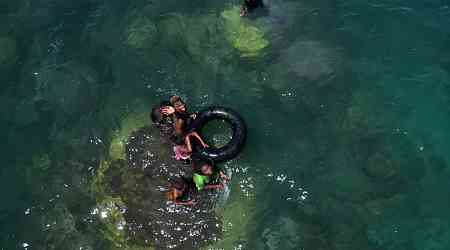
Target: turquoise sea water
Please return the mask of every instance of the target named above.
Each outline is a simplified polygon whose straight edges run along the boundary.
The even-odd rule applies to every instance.
[[[0,0],[0,130],[2,163],[0,169],[0,249],[182,249],[443,250],[450,249],[450,200],[448,163],[450,159],[450,2],[442,0],[406,1],[266,0],[266,9],[246,18],[238,18],[240,1],[189,1],[17,0]],[[184,96],[191,110],[199,110],[215,103],[237,109],[248,122],[249,135],[246,147],[239,158],[222,165],[233,177],[227,194],[220,194],[216,204],[205,198],[198,212],[166,204],[163,196],[168,176],[188,172],[189,168],[173,160],[171,148],[149,125],[148,113],[151,107],[174,93]],[[211,135],[212,140],[226,140],[226,134]],[[212,127],[208,134],[218,131]]]

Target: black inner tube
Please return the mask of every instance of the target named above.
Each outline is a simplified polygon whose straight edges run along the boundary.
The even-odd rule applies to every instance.
[[[204,148],[198,143],[194,144],[196,153],[201,157],[209,159],[215,162],[227,161],[237,156],[243,148],[247,137],[247,128],[244,120],[237,112],[229,108],[218,106],[212,106],[198,113],[197,117],[190,125],[190,131],[195,131],[201,134],[201,129],[210,121],[218,119],[219,120],[223,120],[230,124],[232,131],[232,138],[227,144],[221,147],[217,148],[214,147]]]

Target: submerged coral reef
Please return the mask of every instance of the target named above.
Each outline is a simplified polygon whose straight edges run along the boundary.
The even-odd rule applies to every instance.
[[[264,32],[254,25],[251,24],[249,20],[239,17],[239,8],[235,7],[230,9],[223,11],[221,15],[224,20],[224,29],[226,38],[231,44],[235,48],[241,52],[242,57],[251,57],[256,56],[260,54],[262,50],[269,46],[269,42],[264,36]]]
[[[268,0],[262,14],[243,18],[239,16],[239,7],[223,1],[209,1],[200,7],[198,1],[19,1],[0,4],[0,70],[2,81],[0,92],[2,151],[4,155],[0,183],[4,205],[0,209],[0,245],[6,249],[122,249],[135,250],[168,249],[311,249],[319,250],[428,249],[448,249],[449,230],[448,223],[448,134],[449,71],[447,26],[448,7],[435,1],[422,5],[383,1],[378,4],[362,4],[357,2]],[[225,165],[234,175],[226,193],[205,193],[194,207],[177,206],[166,201],[165,193],[170,179],[191,173],[191,167],[173,159],[172,145],[151,126],[148,115],[151,106],[170,94],[183,94],[192,110],[219,103],[238,109],[249,122],[249,144],[241,158]],[[223,145],[229,138],[229,133],[215,133],[226,128],[215,127],[203,131],[213,145]]]

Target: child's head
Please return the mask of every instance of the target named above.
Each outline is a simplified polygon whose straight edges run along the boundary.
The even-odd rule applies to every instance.
[[[175,108],[176,111],[182,113],[187,111],[186,105],[182,100],[180,96],[174,95],[176,96],[172,96],[169,101],[170,101],[171,105]]]
[[[209,176],[213,174],[214,170],[213,165],[213,163],[205,160],[200,159],[202,160],[197,160],[194,164],[195,173],[196,172],[200,174]]]
[[[174,180],[173,180],[170,187],[168,192],[166,194],[168,200],[170,200],[174,201],[178,198],[182,196],[186,188],[186,184],[184,180],[182,178],[178,178]]]

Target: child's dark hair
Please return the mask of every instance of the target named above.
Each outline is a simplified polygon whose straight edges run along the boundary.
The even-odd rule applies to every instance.
[[[193,160],[193,169],[195,173],[202,173],[202,166],[207,165],[209,165],[214,168],[215,166],[213,161],[212,160],[198,157],[195,157]]]
[[[170,180],[171,186],[171,187],[176,189],[179,190],[184,190],[186,187],[186,180],[182,177],[178,177],[178,178]]]
[[[175,105],[175,103],[180,102],[184,103],[184,102],[181,97],[177,95],[174,95],[169,98],[169,102],[171,105]]]
[[[177,190],[184,191],[186,188],[186,181],[184,178],[180,177],[179,178],[173,179],[169,181],[170,183],[170,187],[168,191],[166,193],[166,198],[169,200],[174,201],[178,198],[175,192],[175,190]]]

